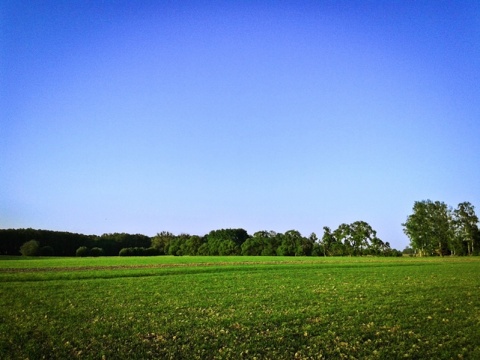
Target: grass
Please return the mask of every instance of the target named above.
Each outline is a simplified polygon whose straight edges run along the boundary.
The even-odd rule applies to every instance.
[[[180,359],[406,359],[480,359],[480,258],[337,258],[185,257],[116,258],[60,258],[0,261],[0,358],[11,359],[69,358],[94,359],[126,358],[131,359],[163,358]]]

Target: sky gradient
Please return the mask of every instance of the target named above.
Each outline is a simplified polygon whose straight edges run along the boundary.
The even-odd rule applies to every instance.
[[[299,1],[291,2],[23,1],[4,1],[0,6],[0,228],[35,228],[93,234],[123,232],[153,235],[162,230],[202,235],[219,228],[244,228],[250,233],[261,230],[287,231],[294,228],[307,237],[313,231],[321,238],[324,225],[332,228],[358,220],[367,221],[384,241],[401,250],[409,243],[401,227],[416,201],[427,199],[443,201],[454,207],[464,200],[480,207],[480,1]]]

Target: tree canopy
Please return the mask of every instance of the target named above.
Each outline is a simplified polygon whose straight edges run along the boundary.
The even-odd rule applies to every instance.
[[[478,252],[479,235],[478,222],[478,218],[475,213],[473,205],[468,202],[460,203],[454,211],[445,202],[426,200],[414,202],[413,213],[407,217],[406,221],[403,225],[405,234],[410,238],[410,245],[416,254],[420,256],[438,255],[442,256],[447,255],[472,255]]]

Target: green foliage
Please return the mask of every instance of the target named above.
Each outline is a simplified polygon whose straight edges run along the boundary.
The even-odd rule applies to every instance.
[[[40,248],[39,253],[40,256],[54,256],[54,249],[50,246],[44,246]]]
[[[134,248],[125,248],[121,249],[118,255],[121,256],[154,256],[158,255],[158,250],[154,248],[132,247]]]
[[[326,226],[322,229],[324,229],[324,233],[321,241],[321,245],[323,252],[324,256],[330,255],[329,256],[335,255],[334,254],[333,244],[336,243],[336,239],[333,235],[330,228]]]
[[[143,252],[143,256],[155,256],[159,255],[158,251],[154,248],[152,247],[148,247],[150,248],[146,248]]]
[[[159,233],[154,237],[152,238],[151,243],[151,247],[156,248],[160,255],[163,255],[168,254],[170,243],[175,239],[175,235],[169,232],[165,231]]]
[[[478,245],[479,233],[478,224],[479,220],[474,210],[474,206],[468,202],[463,202],[458,205],[457,209],[454,210],[454,218],[453,223],[455,235],[451,242],[453,253],[461,255],[465,254],[472,255],[475,253]]]
[[[137,249],[138,248],[124,248],[120,250],[118,255],[121,256],[142,256],[135,254],[138,252]]]
[[[248,239],[242,244],[241,249],[242,255],[251,256],[256,256],[261,255],[264,247],[264,241],[262,238],[256,237],[255,236]]]
[[[249,237],[248,233],[243,229],[222,229],[220,230],[214,230],[209,233],[206,237],[209,255],[241,255],[241,246]]]
[[[227,229],[213,230],[204,236],[184,234],[176,235],[166,231],[161,232],[152,238],[139,234],[114,233],[95,236],[32,229],[0,230],[0,254],[18,254],[19,241],[35,234],[43,246],[44,255],[51,255],[51,249],[55,248],[55,256],[87,256],[90,248],[102,248],[104,256],[146,256],[150,255],[197,256],[222,256],[226,255],[265,256],[384,256],[392,257],[401,256],[401,252],[391,248],[389,243],[381,240],[374,229],[366,221],[356,221],[350,224],[344,223],[334,230],[325,226],[323,235],[320,240],[314,232],[306,238],[298,230],[290,230],[284,233],[277,233],[273,231],[259,231],[250,236],[245,229]],[[462,203],[453,211],[443,203],[428,201],[415,202],[413,214],[409,216],[404,225],[404,232],[410,237],[412,250],[418,255],[474,255],[480,253],[480,232],[478,228],[478,218],[475,214],[473,205],[467,202]],[[99,256],[100,252],[94,250],[93,255]],[[83,248],[78,254],[73,249]],[[150,249],[145,252],[141,249]]]
[[[276,234],[275,238],[277,239],[279,245],[276,249],[276,254],[279,256],[311,256],[316,242],[317,240],[316,236],[313,232],[309,238],[304,237],[296,230],[290,230],[283,234]]]
[[[398,256],[398,253],[390,248],[389,242],[384,242],[376,236],[376,232],[366,221],[356,221],[350,224],[343,223],[336,229],[332,232],[329,227],[324,227],[324,234],[319,245],[315,250],[316,254],[319,255],[323,252],[323,256],[363,256],[367,255],[380,256]]]
[[[0,229],[0,255],[17,255],[22,244],[32,239],[37,240],[43,246],[49,246],[55,249],[55,256],[74,256],[76,249],[80,246],[89,246],[88,243],[97,237],[95,236],[46,230],[38,230],[29,228],[27,229]]]
[[[98,247],[93,247],[95,248],[90,249],[89,255],[93,257],[97,257],[102,256],[104,255],[104,251],[103,249]]]
[[[197,255],[202,256],[208,256],[209,254],[208,244],[205,242],[198,248]]]
[[[151,243],[151,239],[144,235],[138,234],[116,233],[111,234],[104,234],[88,244],[89,247],[95,247],[102,248],[104,252],[103,254],[107,256],[116,256],[122,248],[135,247],[149,247]]]
[[[242,255],[259,256],[274,256],[281,242],[280,235],[273,231],[259,231],[254,233],[253,237],[249,237],[241,246]]]
[[[85,246],[80,246],[76,251],[76,256],[79,257],[85,257],[89,255],[89,249]]]
[[[192,256],[199,255],[199,250],[203,243],[204,245],[204,240],[201,236],[193,235],[188,238],[185,242],[184,246],[183,251],[185,255],[190,255]]]
[[[315,242],[313,246],[312,252],[312,256],[324,256],[323,248],[320,243]]]
[[[279,257],[217,257],[100,258],[34,259],[27,262],[11,260],[0,263],[0,350],[6,359],[124,358],[135,359],[344,359],[480,359],[480,329],[478,325],[480,300],[475,290],[480,287],[479,258],[405,258],[397,259],[323,257],[319,258]]]
[[[149,247],[151,242],[150,237],[139,234],[124,234],[126,233],[105,234],[101,236],[78,234],[74,233],[45,230],[25,229],[0,229],[0,255],[17,255],[22,244],[34,238],[44,246],[49,246],[55,249],[55,256],[75,256],[77,248],[84,246],[88,248],[97,247],[103,248],[107,256],[117,255],[120,249],[126,247]]]
[[[415,253],[421,256],[432,255],[473,255],[477,244],[478,224],[478,218],[475,214],[473,206],[469,202],[460,203],[457,209],[453,210],[444,203],[437,201],[426,200],[414,202],[413,213],[407,217],[407,221],[403,224],[405,233],[410,239],[410,245],[414,249]]]
[[[40,253],[40,244],[38,241],[34,240],[30,240],[22,245],[20,248],[20,253],[24,256],[38,256]]]

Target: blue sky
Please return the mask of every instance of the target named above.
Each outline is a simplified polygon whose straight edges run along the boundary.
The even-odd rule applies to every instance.
[[[34,1],[3,1],[0,8],[0,228],[28,227],[93,234],[124,232],[152,235],[163,230],[203,235],[213,229],[242,227],[250,233],[260,230],[286,231],[294,228],[306,236],[315,231],[321,237],[324,228],[364,219],[377,231],[379,237],[401,250],[409,243],[400,226],[411,212],[414,201],[426,199],[439,200],[453,206],[465,200],[480,207],[480,3],[476,1],[310,1],[280,2]]]

